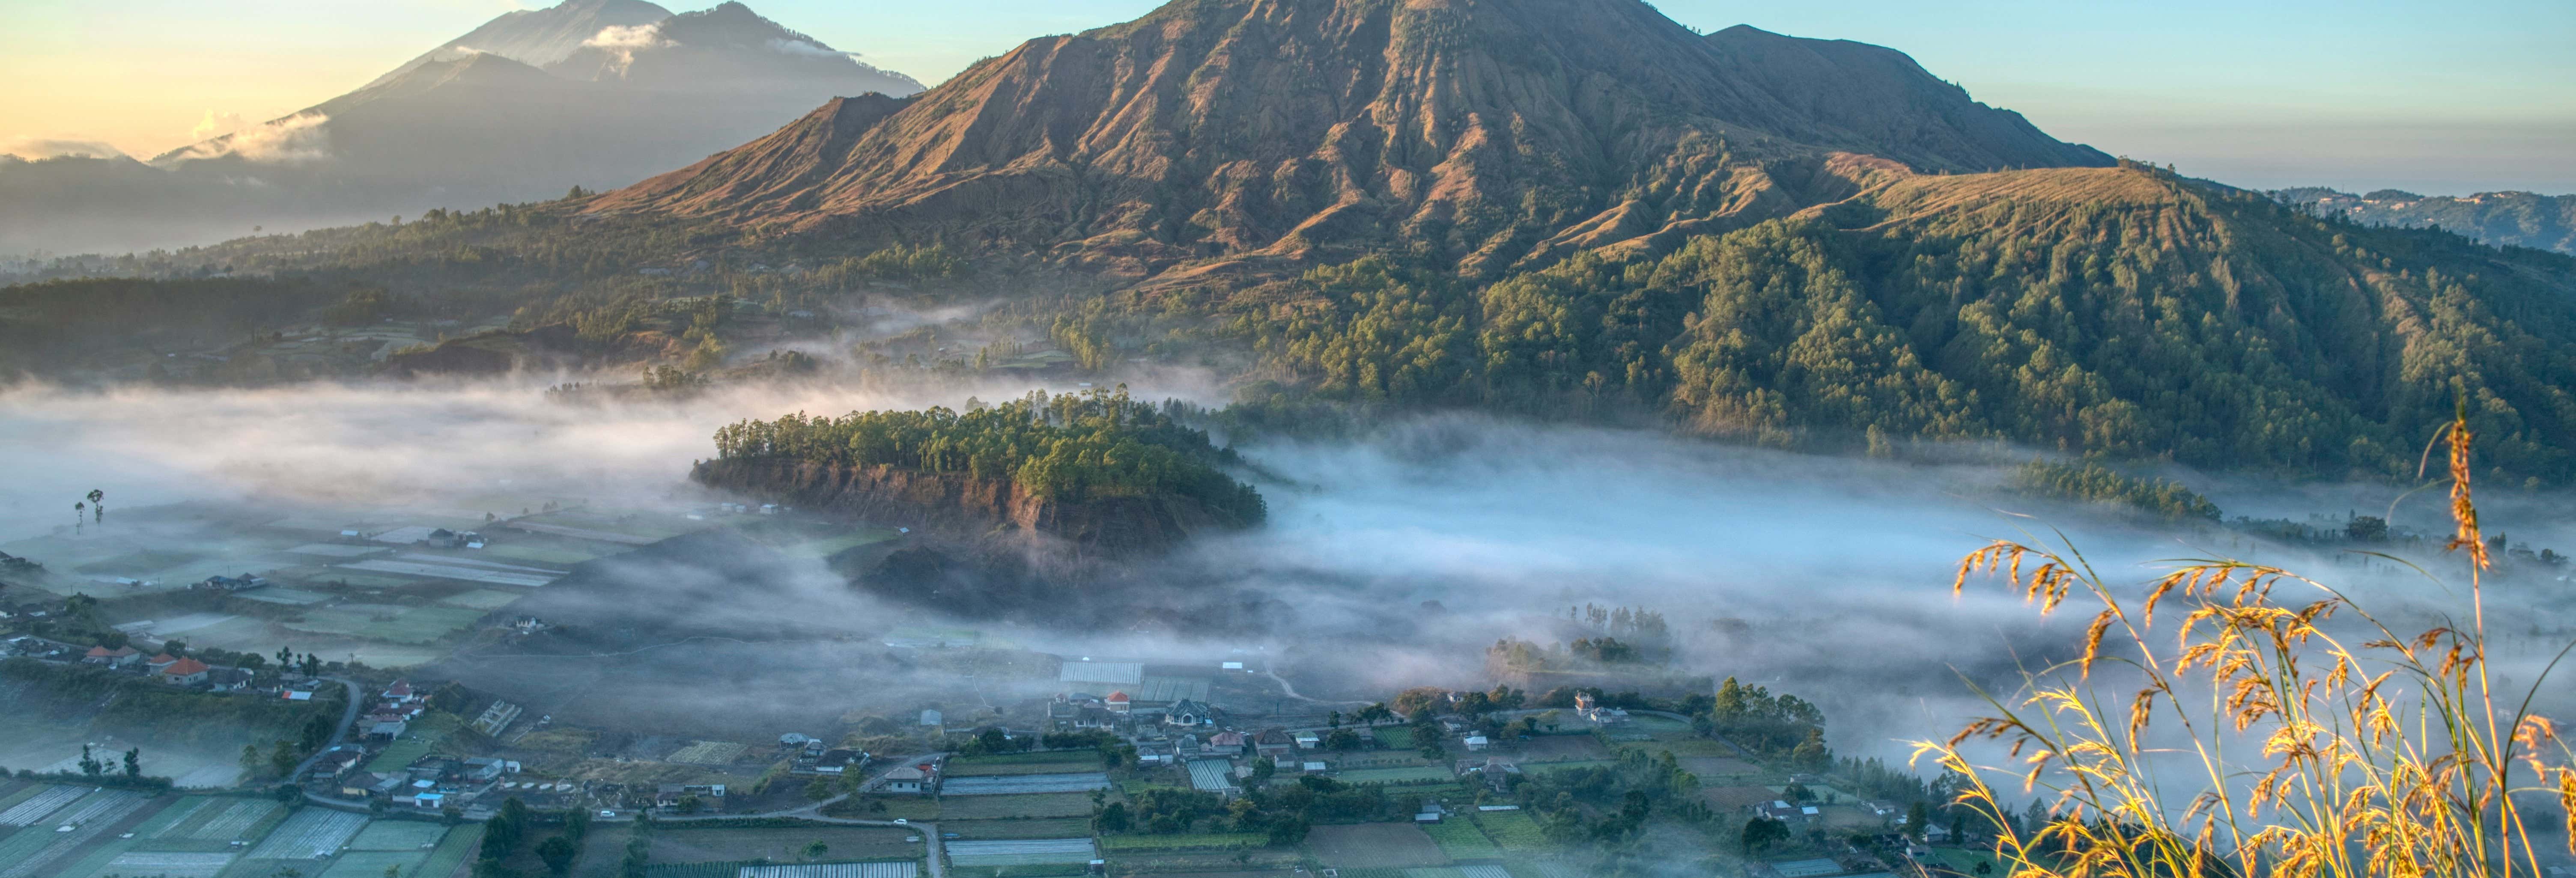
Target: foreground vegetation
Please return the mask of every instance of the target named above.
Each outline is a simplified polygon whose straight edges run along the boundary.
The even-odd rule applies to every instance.
[[[2471,493],[2473,430],[2462,416],[2445,433],[2455,534],[2449,547],[2465,556],[2468,581],[2452,619],[2418,632],[2404,631],[2327,584],[2275,567],[2226,559],[2187,560],[2134,597],[2111,585],[2072,551],[2001,540],[1964,558],[1955,590],[1972,575],[1997,573],[2046,613],[2075,602],[2097,605],[2082,658],[2032,674],[2026,690],[1944,742],[1922,742],[1919,755],[1969,780],[1957,802],[1988,816],[1997,828],[1996,850],[2019,876],[2539,876],[2545,849],[2576,848],[2576,758],[2550,719],[2532,712],[2533,696],[2551,688],[2548,671],[2516,690],[2491,663],[2486,573],[2492,562]],[[2051,795],[2049,819],[2016,826],[1990,778]],[[2140,686],[2124,703],[2106,699],[2087,681],[2104,664],[2135,676]],[[2017,765],[1989,766],[1981,741],[1996,741]],[[2187,776],[2192,795],[2176,799],[2168,783]],[[2161,608],[2169,627],[2154,627]]]

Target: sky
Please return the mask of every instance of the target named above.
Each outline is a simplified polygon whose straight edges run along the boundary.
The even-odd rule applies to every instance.
[[[1661,0],[1657,7],[1676,20],[1708,31],[1742,23],[1797,36],[1849,39],[1896,47],[1988,104],[2014,109],[2059,138],[2242,186],[2330,185],[2354,191],[2392,187],[2433,195],[2516,188],[2553,194],[2576,192],[2576,51],[2576,4],[2563,0],[2166,2],[2002,0],[1965,4],[1854,0],[1831,4]],[[208,117],[272,118],[334,97],[501,12],[540,4],[514,0],[12,0],[0,4],[0,147],[30,139],[96,141],[142,156],[185,145]],[[754,10],[873,63],[934,83],[1026,39],[1123,21],[1154,8],[1158,0],[964,0],[904,5],[836,0],[750,0]]]

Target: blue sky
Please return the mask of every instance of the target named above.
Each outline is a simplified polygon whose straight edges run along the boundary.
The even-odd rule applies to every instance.
[[[1663,0],[1655,5],[1679,22],[1711,30],[1741,23],[1799,36],[1851,39],[1896,47],[1989,104],[2016,109],[2056,136],[2241,185],[2272,187],[2304,183],[2456,194],[2497,188],[2576,193],[2576,1],[2548,0],[2465,2],[1990,2],[1962,4],[1853,0],[1830,4]],[[205,112],[266,119],[329,98],[507,9],[539,4],[497,0],[7,0],[0,13],[0,143],[19,138],[93,139],[135,153],[182,145]],[[1024,39],[1130,19],[1158,5],[1152,0],[961,0],[924,4],[810,0],[746,0],[765,15],[879,64],[933,83]]]

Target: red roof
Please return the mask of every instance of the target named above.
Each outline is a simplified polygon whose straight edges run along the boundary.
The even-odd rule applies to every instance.
[[[1115,691],[1106,697],[1106,701],[1115,703],[1124,702],[1130,702],[1131,698],[1128,694],[1122,691]]]
[[[117,654],[102,646],[94,646],[86,653],[87,657],[98,658],[112,657]]]
[[[180,660],[166,653],[161,653],[154,656],[147,661],[151,664],[158,665],[170,664]]]
[[[169,667],[162,669],[162,673],[172,676],[186,676],[204,673],[210,670],[210,666],[192,658],[181,658],[172,663]]]

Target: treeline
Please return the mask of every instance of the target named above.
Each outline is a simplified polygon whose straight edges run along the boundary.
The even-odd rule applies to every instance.
[[[1114,391],[1097,390],[1051,396],[1039,390],[1021,399],[959,413],[941,406],[921,411],[856,412],[839,418],[790,415],[771,421],[748,420],[718,429],[715,438],[719,456],[726,459],[777,457],[849,467],[885,465],[913,471],[1009,481],[1035,496],[1077,502],[1099,497],[1177,495],[1194,499],[1248,526],[1266,519],[1266,504],[1255,489],[1228,476],[1218,467],[1236,462],[1230,449],[1216,449],[1205,432],[1183,425],[1166,409],[1130,399],[1123,385]]]
[[[2034,459],[2015,470],[2011,483],[2013,489],[2040,496],[2122,505],[2167,518],[2218,521],[2222,518],[2220,509],[2211,501],[2176,482],[2163,479],[2149,479],[2127,475],[2094,462],[2072,463]]]
[[[1788,693],[1774,694],[1762,686],[1745,686],[1730,676],[1718,688],[1706,712],[1707,730],[1765,758],[1780,761],[1802,771],[1824,771],[1832,765],[1834,756],[1823,740],[1825,716],[1817,706]]]

